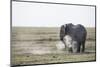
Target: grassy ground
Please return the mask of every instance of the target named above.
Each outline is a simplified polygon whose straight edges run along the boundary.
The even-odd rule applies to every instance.
[[[42,28],[44,27],[39,28],[33,27],[13,27],[12,30],[12,40],[11,49],[12,47],[11,56],[12,56],[11,59],[12,65],[22,65],[26,64],[24,65],[31,64],[37,64],[54,63],[70,62],[87,61],[91,61],[96,60],[95,57],[95,29],[93,28],[87,28],[87,34],[88,32],[87,37],[86,44],[85,53],[74,54],[70,54],[65,50],[58,50],[56,45],[60,43],[59,36],[59,28],[54,27],[50,28],[49,27],[47,28],[48,27],[44,28],[46,27]]]

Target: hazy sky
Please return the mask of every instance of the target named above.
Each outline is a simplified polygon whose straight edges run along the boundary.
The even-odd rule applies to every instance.
[[[12,2],[12,25],[15,26],[26,26],[41,27],[59,27],[64,24],[70,23],[77,24],[81,24],[87,27],[94,27],[95,25],[95,7],[83,6],[66,5],[51,4],[35,3],[18,2],[17,2]]]

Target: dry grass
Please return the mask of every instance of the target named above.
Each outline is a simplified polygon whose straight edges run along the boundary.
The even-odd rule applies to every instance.
[[[69,62],[86,61],[91,61],[96,60],[95,55],[95,29],[93,28],[87,28],[87,29],[88,35],[87,33],[86,48],[85,53],[74,54],[70,54],[65,51],[66,50],[61,51],[57,50],[56,44],[58,44],[60,42],[59,37],[59,30],[60,28],[53,27],[51,28],[47,27],[49,28],[41,27],[42,28],[31,27],[13,27],[12,30],[12,46],[11,44],[12,49],[11,54],[12,52],[12,57],[11,59],[12,65],[22,65],[26,64],[24,65],[31,64],[39,64],[52,63]]]

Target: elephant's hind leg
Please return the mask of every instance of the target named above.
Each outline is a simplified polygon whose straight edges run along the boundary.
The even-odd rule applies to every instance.
[[[85,52],[85,42],[86,41],[82,42],[82,52]]]

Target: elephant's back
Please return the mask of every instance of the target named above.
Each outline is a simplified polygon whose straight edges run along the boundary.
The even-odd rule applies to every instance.
[[[85,27],[79,24],[77,25],[76,25],[72,27],[73,29],[72,30],[72,34],[71,32],[72,36],[73,37],[79,41],[82,41],[86,39],[87,32],[86,31]]]

